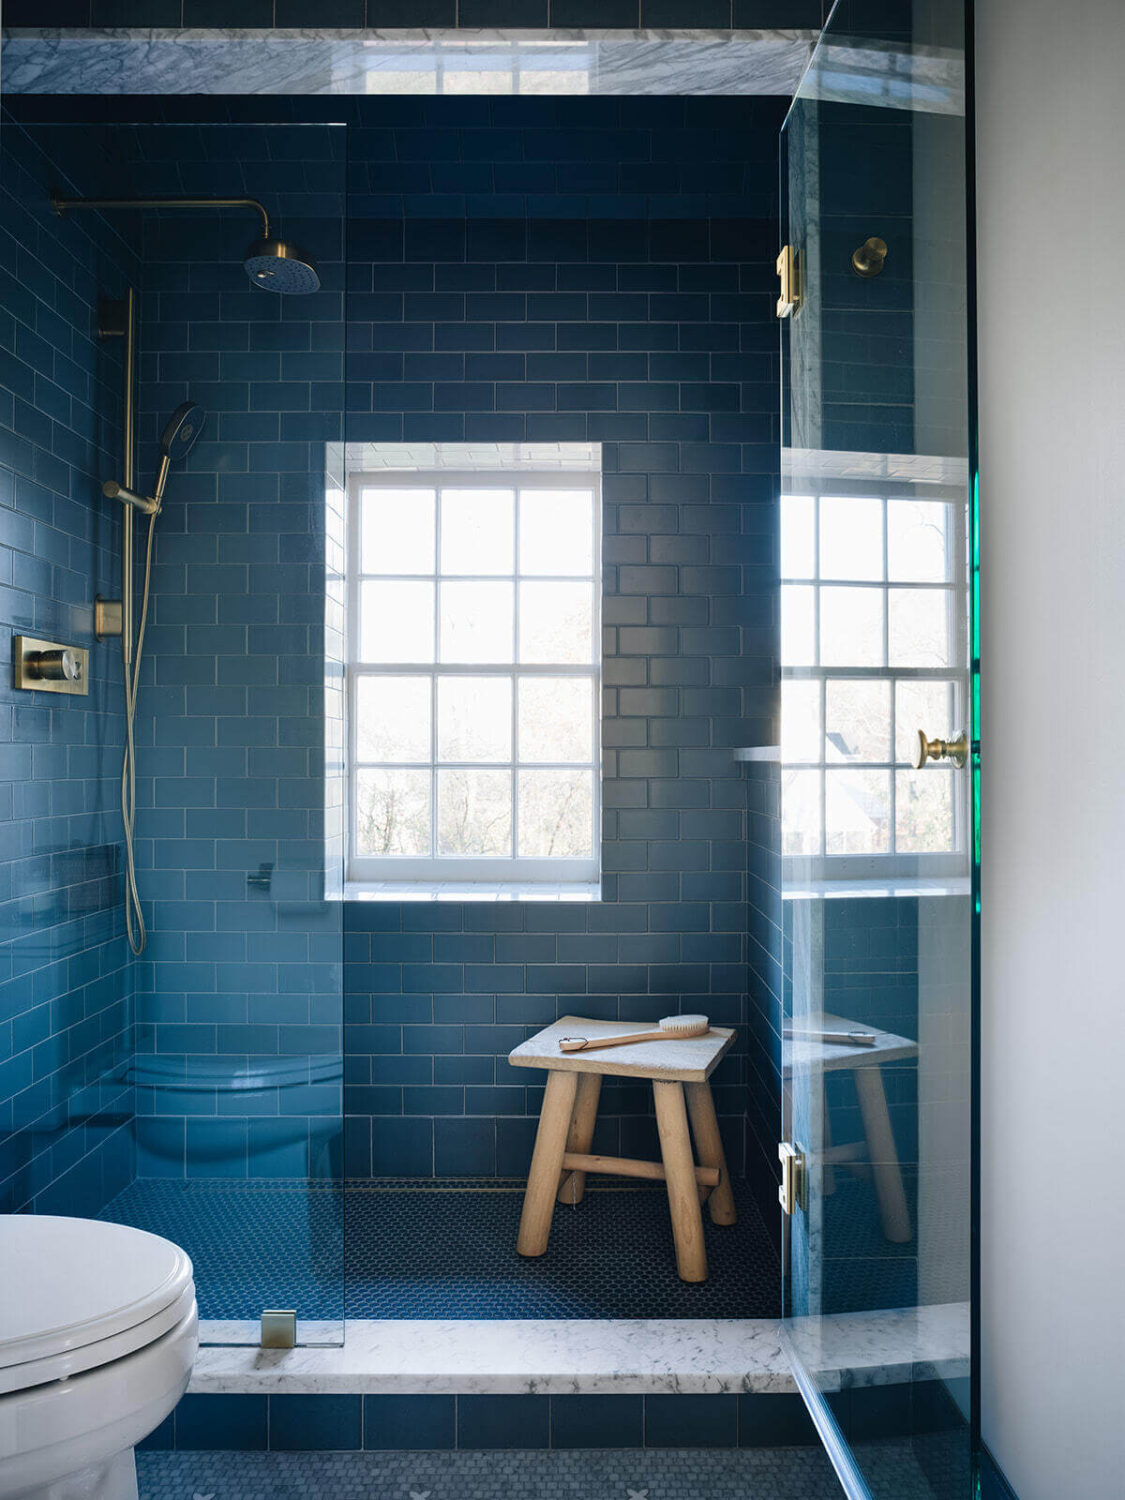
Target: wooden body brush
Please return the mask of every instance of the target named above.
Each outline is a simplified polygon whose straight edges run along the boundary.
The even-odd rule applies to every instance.
[[[709,1021],[706,1016],[695,1014],[664,1017],[659,1021],[659,1030],[597,1038],[588,1038],[577,1036],[558,1038],[559,1050],[567,1054],[635,1043],[662,1040],[681,1040],[705,1035],[709,1029]]]

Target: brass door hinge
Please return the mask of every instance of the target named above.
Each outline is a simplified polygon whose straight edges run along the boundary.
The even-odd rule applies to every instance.
[[[786,245],[781,249],[776,262],[776,269],[780,282],[780,293],[776,306],[777,318],[789,317],[798,310],[801,304],[800,271],[800,257],[797,248],[792,245]]]
[[[778,1148],[778,1153],[782,1169],[782,1180],[778,1192],[779,1201],[786,1215],[792,1216],[798,1207],[805,1208],[805,1158],[800,1149],[790,1142],[780,1142]]]

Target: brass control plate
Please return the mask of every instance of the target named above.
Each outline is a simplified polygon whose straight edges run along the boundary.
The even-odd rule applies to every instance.
[[[89,693],[89,652],[86,648],[67,646],[46,640],[16,634],[13,638],[13,686],[17,689],[85,696]],[[38,661],[45,653],[64,653],[77,667],[76,676],[39,676]]]

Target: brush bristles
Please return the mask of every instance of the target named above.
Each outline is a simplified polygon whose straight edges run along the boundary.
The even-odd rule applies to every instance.
[[[695,1014],[664,1017],[659,1021],[660,1030],[679,1037],[690,1037],[705,1034],[709,1028],[709,1020],[706,1016]]]

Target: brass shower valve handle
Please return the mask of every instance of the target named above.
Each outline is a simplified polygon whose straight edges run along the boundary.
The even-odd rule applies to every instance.
[[[917,742],[912,759],[913,768],[920,771],[930,761],[948,760],[959,769],[965,766],[969,752],[969,743],[966,731],[960,731],[956,738],[947,741],[938,738],[928,739],[924,729],[917,732]]]

